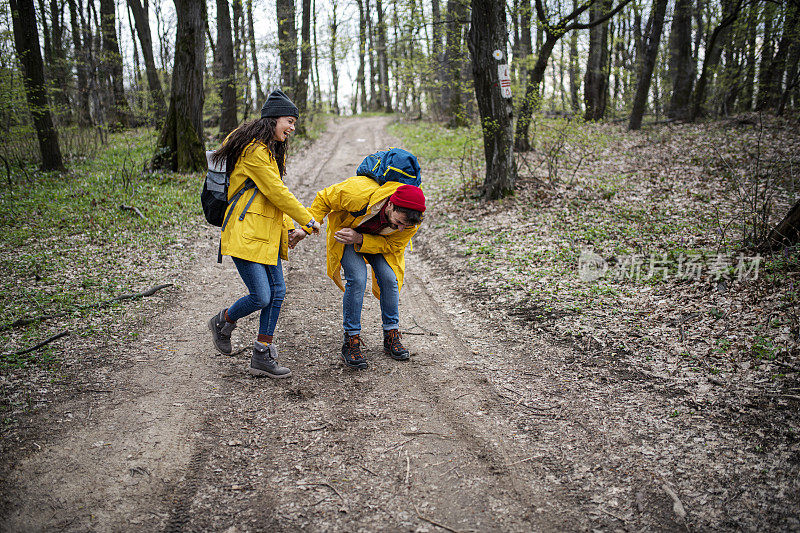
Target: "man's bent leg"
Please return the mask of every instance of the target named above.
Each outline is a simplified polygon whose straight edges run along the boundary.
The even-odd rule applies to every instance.
[[[353,245],[345,245],[341,263],[344,272],[345,284],[345,291],[343,299],[343,314],[344,340],[341,355],[344,362],[348,367],[356,369],[365,369],[369,366],[363,357],[360,338],[361,322],[361,316],[364,293],[366,288],[367,268],[362,255],[355,252]]]
[[[384,336],[384,352],[395,360],[409,360],[410,352],[400,343],[399,320],[399,291],[397,279],[395,274],[382,254],[376,254],[367,256],[380,289],[380,303]]]
[[[371,266],[380,290],[380,304],[383,330],[386,331],[399,328],[399,292],[397,279],[394,272],[382,254],[371,254],[366,256]]]
[[[344,273],[345,283],[345,290],[343,300],[343,324],[345,333],[352,335],[360,334],[361,328],[361,315],[367,280],[367,268],[363,256],[354,251],[353,245],[345,245],[341,262]]]

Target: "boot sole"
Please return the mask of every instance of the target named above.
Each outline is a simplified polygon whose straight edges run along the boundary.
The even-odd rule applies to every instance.
[[[215,333],[215,328],[214,321],[215,317],[212,317],[208,323],[208,327],[211,333],[212,337],[212,344],[215,349],[221,354],[230,356],[232,353],[232,349],[227,352],[221,349],[217,344],[217,336]]]
[[[350,368],[358,370],[367,369],[369,365],[366,361],[359,363],[353,364],[347,361],[343,354],[342,356],[341,354],[341,358],[345,365]]]
[[[285,374],[273,374],[267,371],[257,369],[250,367],[249,369],[249,373],[254,376],[265,376],[269,377],[273,379],[279,379],[291,377],[292,375],[291,371]]]
[[[389,350],[384,349],[384,353],[388,356],[395,360],[400,361],[405,361],[410,359],[410,353],[406,353],[399,356],[396,356]]]

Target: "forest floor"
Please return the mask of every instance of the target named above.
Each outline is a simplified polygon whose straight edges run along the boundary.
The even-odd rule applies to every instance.
[[[258,318],[243,319],[233,337],[238,350],[231,358],[214,353],[206,326],[207,318],[242,294],[243,286],[230,260],[215,263],[218,231],[205,227],[179,247],[193,249],[197,257],[169,271],[175,286],[147,299],[122,327],[137,329],[136,337],[82,341],[58,393],[39,394],[39,407],[21,415],[19,424],[4,431],[0,467],[0,530],[345,531],[800,530],[800,445],[796,370],[791,351],[770,354],[787,366],[776,381],[766,364],[737,360],[693,374],[659,338],[693,336],[682,329],[624,336],[608,324],[623,319],[564,307],[521,306],[522,297],[485,284],[498,271],[524,270],[504,257],[489,257],[498,270],[471,263],[479,244],[459,240],[466,234],[494,245],[493,235],[513,231],[519,206],[535,205],[534,187],[524,183],[517,198],[491,205],[457,206],[432,187],[429,213],[407,257],[406,282],[401,294],[401,326],[413,357],[404,363],[383,356],[377,302],[367,294],[363,322],[369,370],[354,373],[341,364],[341,293],[325,275],[324,238],[304,239],[285,264],[288,292],[276,335],[282,362],[293,370],[293,378],[280,381],[252,378],[246,372]],[[305,204],[323,187],[350,175],[363,156],[376,149],[401,144],[387,132],[388,117],[336,119],[314,145],[292,158],[286,183]],[[587,319],[565,330],[552,327],[562,317]],[[716,298],[735,298],[717,285],[710,292]],[[659,305],[627,297],[619,305]],[[563,279],[578,278],[576,265]],[[645,320],[667,321],[649,313]],[[544,245],[545,235],[530,236]],[[602,293],[614,302],[613,289]]]

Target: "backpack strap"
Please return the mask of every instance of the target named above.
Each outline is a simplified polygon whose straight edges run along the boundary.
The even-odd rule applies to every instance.
[[[221,228],[223,232],[233,211],[233,208],[244,193],[248,190],[257,188],[255,184],[252,180],[248,178],[243,186],[234,194],[229,203],[230,207]],[[254,199],[257,193],[257,189],[248,202],[239,219],[243,221],[244,215]]]
[[[249,208],[257,193],[256,185],[252,179],[248,178],[240,189],[233,196],[228,203],[229,205],[228,211],[221,227],[221,231],[224,231],[237,202],[246,191],[252,189],[256,189],[245,207],[239,220],[243,219],[246,212]],[[232,155],[229,155],[226,161],[226,180],[229,184],[230,176],[235,165]],[[221,238],[220,240],[217,263],[222,263],[221,242]]]
[[[368,208],[368,204],[361,209],[357,211],[349,212],[354,218],[357,218],[366,214]]]

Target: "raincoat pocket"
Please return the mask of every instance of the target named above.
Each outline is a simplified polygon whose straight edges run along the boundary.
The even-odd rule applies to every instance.
[[[262,213],[252,211],[248,211],[245,216],[242,222],[242,236],[247,239],[260,241],[268,243],[272,240],[272,235],[274,231],[276,223],[274,216]]]

